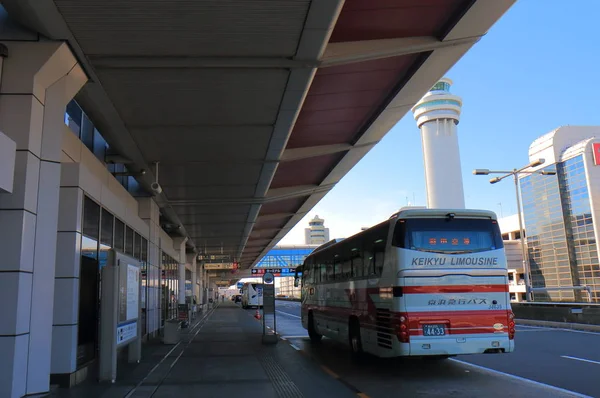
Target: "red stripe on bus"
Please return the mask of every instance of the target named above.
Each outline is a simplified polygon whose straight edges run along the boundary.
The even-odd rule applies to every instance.
[[[403,294],[412,294],[457,293],[505,293],[509,291],[508,285],[443,285],[421,286],[403,286],[402,289]]]
[[[453,311],[407,312],[409,323],[410,335],[423,335],[423,324],[442,324],[446,326],[448,334],[454,335],[459,334],[505,333],[508,333],[509,314],[509,310],[468,310],[464,311]],[[502,324],[502,329],[495,329],[494,324],[498,327]]]

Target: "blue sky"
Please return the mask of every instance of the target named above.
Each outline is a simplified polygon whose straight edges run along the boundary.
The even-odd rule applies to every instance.
[[[519,0],[490,30],[446,75],[454,81],[451,91],[463,98],[463,108],[458,131],[466,203],[467,207],[493,210],[501,217],[517,213],[514,186],[510,179],[491,186],[488,177],[471,175],[474,168],[510,169],[528,164],[528,147],[534,139],[562,125],[600,125],[600,116],[597,84],[600,59],[597,32],[600,0]],[[302,244],[308,220],[316,214],[324,218],[333,238],[346,237],[359,231],[362,226],[371,226],[385,219],[406,204],[426,205],[426,198],[420,134],[410,111],[280,243],[285,244]]]

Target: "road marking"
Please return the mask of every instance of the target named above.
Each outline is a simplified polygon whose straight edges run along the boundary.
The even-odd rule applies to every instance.
[[[548,327],[540,326],[522,325],[516,324],[517,328],[523,327],[526,328],[537,329],[541,329],[549,331],[560,331],[577,333],[595,335],[599,337],[600,333],[596,332],[589,331],[585,331],[573,329],[559,328]],[[521,330],[517,329],[517,333]]]
[[[301,351],[301,347],[300,349],[299,347],[295,345],[290,343],[289,345],[293,348],[298,351]]]
[[[308,335],[304,335],[292,336],[285,335],[287,336],[283,336],[283,338],[288,339],[308,339],[309,337]]]
[[[587,359],[580,358],[569,356],[562,355],[561,357],[563,358],[575,360],[585,362],[591,363],[595,364],[600,365],[600,362],[598,361],[591,360]]]
[[[302,318],[299,316],[295,316],[297,315],[290,314],[286,312],[278,310],[275,311],[292,317],[294,317],[300,319]]]
[[[575,397],[582,398],[594,398],[584,394],[582,394],[569,390],[547,384],[518,376],[496,370],[478,365],[477,365],[460,360],[452,358],[448,359],[448,360],[476,369],[495,374],[500,375],[517,380],[535,385],[544,388],[552,390],[556,392],[560,392],[564,394],[569,394]]]
[[[327,373],[331,376],[337,379],[340,377],[337,374],[327,367],[323,365],[321,365],[321,368]]]

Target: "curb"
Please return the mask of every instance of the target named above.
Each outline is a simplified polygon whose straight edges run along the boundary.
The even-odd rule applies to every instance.
[[[531,326],[535,326],[551,328],[570,330],[575,330],[593,332],[600,333],[600,325],[593,325],[587,324],[573,323],[550,321],[535,320],[521,319],[515,319],[515,323],[518,325]]]

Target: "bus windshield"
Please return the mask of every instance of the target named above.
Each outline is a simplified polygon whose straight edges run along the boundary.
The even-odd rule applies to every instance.
[[[409,218],[399,220],[396,226],[394,234],[394,246],[412,250],[437,253],[451,254],[470,253],[494,250],[504,248],[497,222],[489,219],[449,218]]]

